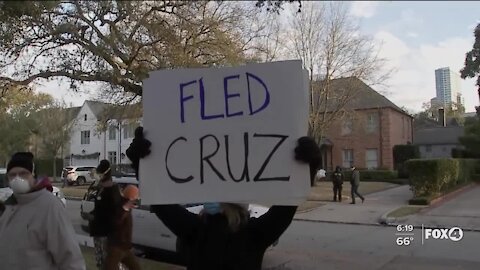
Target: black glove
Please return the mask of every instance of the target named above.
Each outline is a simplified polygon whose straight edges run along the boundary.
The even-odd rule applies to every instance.
[[[314,180],[317,169],[321,166],[321,153],[320,148],[313,138],[306,136],[299,138],[297,142],[298,144],[295,150],[295,159],[309,164],[311,181],[312,185]]]
[[[135,135],[133,140],[126,152],[127,157],[130,159],[132,163],[132,167],[135,171],[136,176],[138,180],[139,161],[141,157],[142,158],[143,158],[150,154],[151,150],[150,151],[151,142],[148,140],[144,138],[143,129],[143,127],[137,127],[135,131]]]

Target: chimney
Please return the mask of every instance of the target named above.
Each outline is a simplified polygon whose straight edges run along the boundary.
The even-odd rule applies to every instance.
[[[438,109],[439,118],[438,119],[440,124],[444,127],[446,127],[446,119],[445,112],[444,108],[439,108],[441,109]]]

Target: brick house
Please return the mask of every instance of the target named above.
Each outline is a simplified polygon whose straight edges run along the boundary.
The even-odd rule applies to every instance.
[[[331,81],[333,92],[340,93],[344,84],[354,85],[355,93],[344,106],[346,113],[340,119],[333,121],[321,143],[323,158],[323,167],[330,171],[337,166],[345,168],[354,165],[359,168],[377,169],[375,168],[394,169],[393,150],[394,145],[411,143],[413,135],[413,117],[408,114],[385,97],[357,78],[341,78]]]

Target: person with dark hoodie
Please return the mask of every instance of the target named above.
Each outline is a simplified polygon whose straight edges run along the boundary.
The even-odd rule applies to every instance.
[[[152,205],[151,210],[182,242],[188,270],[257,270],[261,269],[264,254],[267,248],[277,241],[290,224],[298,206],[284,206],[276,205],[271,207],[268,212],[258,218],[251,218],[245,205],[229,203],[209,203],[204,205],[204,211],[199,215],[191,213],[180,205]],[[298,140],[298,145],[295,149],[295,159],[310,164],[310,179],[314,178],[320,159],[320,149],[313,139],[307,137],[303,137]],[[150,153],[150,142],[143,135],[143,130],[140,126],[135,133],[135,137],[126,153],[133,165],[134,169],[138,173],[139,160]]]
[[[9,185],[14,194],[6,200],[4,213],[0,216],[0,260],[2,269],[17,270],[39,269],[52,270],[84,270],[86,266],[74,230],[64,206],[58,198],[48,190],[49,183],[35,179],[34,170],[33,154],[29,152],[20,152],[13,155],[7,166],[7,177]]]
[[[107,160],[102,160],[96,169],[99,179],[99,183],[95,200],[95,206],[92,214],[93,218],[90,224],[90,235],[94,237],[97,266],[101,269],[109,270],[118,269],[121,263],[128,267],[128,269],[133,270],[141,269],[131,250],[132,246],[132,228],[133,224],[130,210],[134,207],[134,199],[125,198],[119,186],[113,182],[110,162]]]
[[[332,178],[333,186],[333,191],[334,195],[333,197],[333,201],[337,201],[337,193],[338,195],[338,199],[340,203],[342,200],[342,193],[343,179],[343,175],[340,166],[337,166],[333,174],[333,180]]]

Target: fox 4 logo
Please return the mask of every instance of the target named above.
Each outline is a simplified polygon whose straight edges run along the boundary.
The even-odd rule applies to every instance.
[[[463,231],[462,229],[457,227],[452,227],[454,228],[446,229],[431,229],[429,228],[425,229],[425,239],[427,240],[431,238],[439,240],[447,240],[456,241],[454,242],[460,241],[463,237]]]

